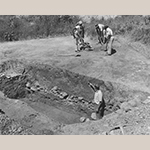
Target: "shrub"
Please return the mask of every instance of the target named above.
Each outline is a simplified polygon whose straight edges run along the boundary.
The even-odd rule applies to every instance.
[[[71,31],[74,25],[79,19],[79,17],[78,16],[62,15],[45,15],[37,16],[39,15],[34,16],[32,15],[30,16],[0,16],[0,41],[10,41],[26,39],[33,38],[39,38],[51,36],[55,35],[59,35],[61,34],[66,35],[70,34]]]
[[[150,28],[146,28],[143,27],[135,29],[133,33],[132,34],[132,38],[136,41],[140,41],[145,44],[149,44],[150,42]]]
[[[79,21],[80,17],[76,15],[37,15],[21,16],[7,15],[3,15],[5,16],[0,16],[0,41],[13,41],[27,39],[39,38],[43,38],[51,36],[64,35],[70,35],[71,32],[73,28],[77,21]],[[85,23],[85,27],[86,35],[90,37],[91,39],[95,39],[97,37],[97,33],[95,31],[95,24],[99,23],[110,26],[110,27],[113,31],[115,35],[131,35],[132,38],[136,41],[141,41],[146,44],[150,42],[149,38],[150,36],[150,16],[132,15],[124,15],[120,16],[116,16],[115,18],[111,18],[105,19],[103,16],[100,20],[95,17],[91,17],[91,21],[89,22],[83,22]]]
[[[134,41],[140,41],[144,43],[145,44],[149,44],[150,42],[150,16],[132,15],[121,15],[123,16],[118,16],[114,18],[104,19],[105,18],[97,19],[93,17],[91,20],[91,22],[86,24],[87,37],[88,36],[92,37],[90,38],[95,38],[97,35],[94,27],[96,23],[99,23],[110,26],[110,27],[113,31],[115,35],[127,35],[131,36]]]

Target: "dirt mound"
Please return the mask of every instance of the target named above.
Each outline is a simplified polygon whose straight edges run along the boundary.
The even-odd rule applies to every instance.
[[[3,113],[0,112],[0,135],[33,135],[31,134],[33,133],[28,130],[22,127],[20,123],[10,118]]]
[[[150,105],[148,104],[141,104],[141,105],[135,108],[128,112],[124,113],[113,113],[106,116],[102,119],[98,121],[88,123],[80,124],[75,124],[62,127],[60,134],[67,135],[150,135],[150,126],[149,128],[150,121],[149,116],[150,118],[150,114],[148,113],[150,109]]]

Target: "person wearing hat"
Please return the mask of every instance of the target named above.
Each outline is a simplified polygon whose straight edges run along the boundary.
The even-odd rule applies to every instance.
[[[96,112],[94,113],[92,113],[91,118],[95,120],[97,119],[97,116],[100,120],[104,115],[104,112],[106,104],[105,103],[103,96],[103,94],[100,88],[102,88],[100,86],[91,84],[92,83],[88,83],[89,86],[93,89],[94,93],[94,98],[92,102],[98,106]]]
[[[114,39],[112,30],[109,28],[109,26],[101,24],[96,24],[95,27],[96,31],[98,35],[98,38],[99,42],[101,45],[106,44],[106,50],[104,51],[108,51],[106,53],[106,55],[111,55],[112,53],[112,46]]]
[[[82,38],[84,38],[84,26],[82,21],[80,21],[76,24],[75,28],[78,30],[80,31],[78,32],[82,32],[80,33]]]
[[[104,37],[106,45],[106,55],[111,55],[112,53],[112,45],[114,41],[114,38],[112,29],[110,29],[107,25],[105,29],[104,30],[104,34],[103,32],[104,36]]]
[[[84,34],[85,34],[83,22],[81,21],[79,21],[76,25],[74,29],[73,30],[73,37],[75,38],[76,42],[77,49],[76,52],[80,51],[80,45],[84,44]]]
[[[98,44],[99,43],[102,45],[104,43],[104,39],[103,32],[105,26],[102,24],[96,24],[95,26],[95,30],[96,30],[98,37],[98,42],[99,40]]]

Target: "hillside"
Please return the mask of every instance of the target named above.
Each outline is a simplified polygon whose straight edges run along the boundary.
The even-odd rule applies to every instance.
[[[87,87],[86,82],[89,80],[93,82],[100,82],[104,87],[105,96],[109,106],[113,103],[114,109],[110,108],[105,117],[101,120],[95,121],[91,121],[84,123],[80,123],[80,117],[83,116],[89,117],[91,110],[86,107],[86,112],[82,112],[78,107],[73,110],[71,105],[61,102],[59,98],[51,94],[36,93],[16,100],[10,97],[4,97],[1,95],[0,104],[1,102],[0,109],[5,112],[5,115],[16,121],[20,122],[22,126],[29,128],[31,133],[36,134],[104,134],[104,132],[110,130],[116,126],[122,125],[126,134],[149,134],[149,116],[147,112],[149,111],[149,100],[145,101],[150,94],[150,86],[149,82],[150,74],[150,70],[149,66],[150,60],[150,56],[149,47],[139,42],[133,42],[129,37],[117,36],[113,48],[114,54],[111,56],[105,56],[103,49],[105,48],[96,45],[97,41],[86,38],[86,41],[90,42],[94,49],[93,51],[82,51],[80,57],[75,57],[75,42],[73,38],[69,36],[65,37],[60,37],[13,42],[1,43],[0,46],[0,59],[3,69],[1,67],[1,72],[5,72],[9,75],[15,72],[19,76],[19,72],[14,68],[18,68],[18,63],[16,63],[14,67],[9,67],[13,64],[11,62],[22,62],[24,68],[32,67],[29,73],[31,77],[30,80],[35,80],[39,82],[41,86],[45,86],[48,91],[55,86],[57,86],[70,95],[73,94],[82,97],[90,102],[92,100],[93,92]],[[76,77],[80,80],[84,82],[79,83]],[[57,102],[53,101],[58,98]],[[115,106],[116,102],[120,103]],[[115,130],[113,134],[117,134]],[[73,113],[78,111],[78,113]]]

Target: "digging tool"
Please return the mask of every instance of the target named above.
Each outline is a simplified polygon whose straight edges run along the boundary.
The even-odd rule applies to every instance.
[[[83,43],[82,43],[80,48],[81,50],[85,50],[88,49],[88,51],[93,51],[92,45],[91,47],[90,44],[91,43],[85,42]]]
[[[82,54],[78,54],[74,57],[80,57],[81,55]]]
[[[88,82],[89,87],[95,92],[96,91],[95,87],[92,83]]]
[[[111,135],[109,133],[112,131],[120,129],[123,136],[124,135],[125,135],[123,128],[123,126],[119,125],[121,126],[117,126],[113,128],[107,132],[106,131],[106,135]]]
[[[107,134],[105,135],[109,135],[110,132],[114,130],[120,129],[122,133],[122,135],[126,135],[125,134],[123,127],[132,126],[134,125],[132,124],[125,124],[123,125],[119,125],[115,127],[114,127],[110,130],[108,132],[104,132]]]

